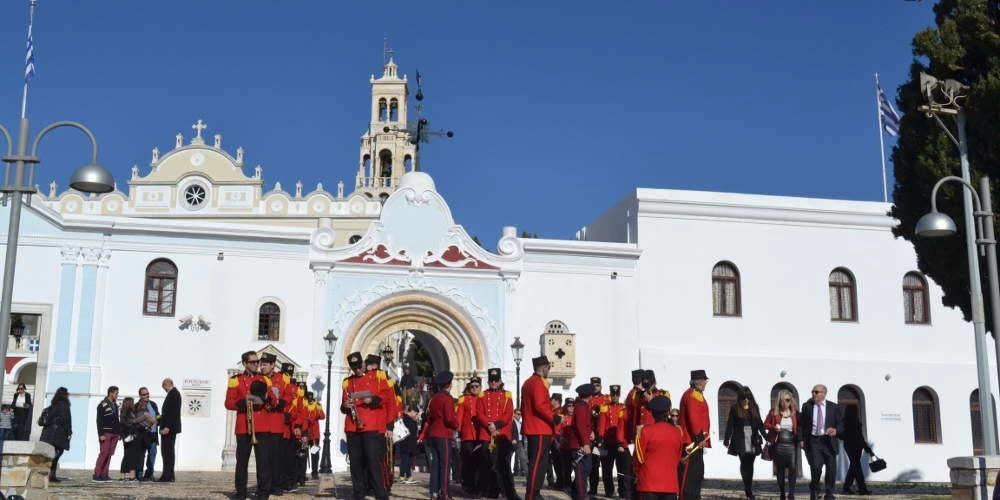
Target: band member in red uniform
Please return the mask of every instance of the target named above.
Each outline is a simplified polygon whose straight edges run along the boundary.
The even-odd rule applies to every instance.
[[[374,491],[374,496],[379,500],[384,500],[388,498],[383,470],[386,452],[386,415],[377,380],[366,375],[361,354],[356,352],[349,354],[347,362],[353,374],[343,380],[341,411],[345,416],[345,431],[347,442],[353,491],[351,496],[355,500],[363,500],[370,484]]]
[[[594,394],[590,400],[590,404],[592,419],[592,427],[595,431],[598,430],[601,413],[608,410],[608,405],[610,401],[610,397],[606,394],[602,394],[602,381],[600,377],[590,377],[590,384],[594,386]],[[592,468],[589,479],[589,495],[596,495],[599,481],[600,471],[599,463],[595,463]],[[596,443],[599,448],[601,443]],[[598,441],[600,440],[600,436],[598,436]]]
[[[386,430],[384,435],[386,455],[383,457],[381,469],[387,492],[391,490],[394,478],[393,472],[395,468],[389,462],[389,454],[391,450],[393,427],[400,410],[397,403],[394,383],[385,370],[381,369],[382,357],[375,354],[369,354],[365,359],[366,376],[374,381],[377,393],[381,400],[386,424]]]
[[[237,412],[235,425],[236,443],[235,499],[247,499],[247,488],[249,457],[252,449],[255,455],[257,482],[257,498],[267,499],[272,491],[272,473],[270,464],[271,452],[268,446],[270,440],[263,436],[270,431],[270,419],[268,415],[267,407],[276,403],[269,388],[270,380],[258,373],[259,357],[255,351],[246,351],[241,357],[245,372],[229,377],[225,403],[225,409]]]
[[[484,482],[483,493],[488,498],[497,498],[501,492],[507,500],[518,500],[510,467],[511,459],[514,450],[511,441],[511,430],[513,425],[514,403],[512,393],[504,389],[500,368],[490,368],[488,372],[488,389],[480,394],[477,403],[476,422],[479,429],[479,440],[488,443],[486,447],[491,471]]]
[[[475,497],[479,496],[487,478],[486,474],[490,471],[484,466],[486,455],[486,440],[480,440],[480,428],[478,424],[477,410],[481,387],[481,379],[477,376],[472,376],[463,395],[459,397],[457,405],[457,416],[459,424],[460,452],[462,487],[467,496]]]
[[[320,434],[320,421],[326,418],[325,412],[321,404],[316,400],[312,391],[306,393],[306,398],[310,414],[310,426],[308,434],[308,443],[310,450],[314,447],[318,447],[320,443],[319,438]],[[310,454],[311,460],[311,477],[318,480],[319,456],[319,451]]]
[[[521,393],[522,433],[527,441],[529,468],[526,485],[525,500],[538,500],[544,474],[549,466],[548,454],[550,442],[554,433],[554,427],[558,422],[554,420],[553,410],[550,402],[547,378],[551,365],[547,357],[543,355],[532,359],[534,373],[523,383]]]
[[[676,475],[667,472],[677,469],[684,447],[680,430],[668,422],[668,416],[671,405],[669,399],[664,396],[655,396],[649,401],[648,406],[653,416],[654,423],[643,426],[638,432],[636,438],[634,463],[633,467],[637,480],[636,488],[640,500],[677,500],[679,487]]]
[[[267,446],[270,451],[270,459],[272,492],[286,490],[285,485],[281,483],[283,465],[281,461],[288,427],[285,421],[285,409],[291,400],[283,376],[279,371],[275,371],[276,355],[268,353],[259,355],[259,374],[270,379],[270,391],[275,403],[267,408],[268,432],[264,433],[257,431],[257,441],[264,439],[268,441]]]
[[[610,401],[600,415],[597,433],[602,446],[606,453],[601,455],[601,474],[604,484],[605,496],[614,497],[614,480],[616,476],[613,470],[622,475],[618,476],[618,490],[622,498],[629,498],[631,489],[626,477],[631,476],[631,460],[624,435],[626,412],[625,405],[620,402],[620,385],[611,385],[609,395]]]
[[[577,397],[575,401],[573,422],[567,428],[565,434],[565,455],[568,459],[573,470],[573,483],[570,493],[573,500],[584,500],[588,498],[587,484],[593,464],[592,457],[591,438],[593,431],[590,405],[590,401],[594,393],[594,386],[590,384],[584,384],[576,387]]]
[[[680,411],[680,424],[687,437],[688,443],[705,440],[704,448],[710,448],[711,444],[709,439],[710,425],[710,419],[709,408],[703,392],[707,384],[708,379],[705,370],[692,370],[691,374],[690,387],[682,396],[679,407]],[[687,462],[686,469],[682,480],[683,496],[684,500],[698,500],[701,496],[702,483],[704,476],[704,463],[703,450],[696,450]]]
[[[568,413],[563,405],[563,398],[561,393],[552,393],[550,397],[551,406],[553,410],[553,416],[558,418],[560,422],[554,427],[554,434],[550,441],[546,452],[549,456],[549,466],[545,472],[548,482],[549,487],[562,490],[567,488],[568,484],[563,476],[565,467],[560,466],[563,462],[559,449],[562,433],[562,427],[563,421]]]
[[[450,371],[442,371],[434,377],[433,382],[438,387],[438,391],[429,401],[426,413],[426,430],[425,439],[429,439],[432,458],[429,487],[431,499],[447,500],[451,498],[449,491],[449,473],[451,466],[451,443],[454,433],[459,428],[455,407],[455,400],[449,393],[451,386],[453,375]]]
[[[639,417],[640,405],[643,403],[642,394],[645,390],[642,385],[644,370],[639,369],[631,371],[631,378],[633,385],[624,402],[626,409],[625,436],[628,443],[633,444]]]
[[[566,444],[568,438],[567,434],[571,431],[577,417],[575,413],[576,409],[576,398],[566,398],[560,412],[561,420],[555,427],[554,445],[552,456],[552,463],[556,473],[557,483],[557,488],[563,490],[569,490],[573,488],[572,478],[573,472],[573,458]],[[581,417],[586,418],[587,414]]]

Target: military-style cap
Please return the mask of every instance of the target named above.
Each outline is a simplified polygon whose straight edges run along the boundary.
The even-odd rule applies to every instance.
[[[591,396],[595,393],[595,388],[593,384],[587,383],[589,384],[583,384],[577,387],[576,392],[580,398]]]
[[[653,370],[645,370],[642,377],[643,381],[651,384],[655,384],[656,382],[655,374]]]
[[[363,365],[363,360],[362,356],[360,352],[353,352],[347,357],[349,368],[354,369],[361,368]]]
[[[264,363],[273,364],[275,363],[277,358],[274,354],[268,353],[264,353],[259,356],[259,360]]]
[[[636,369],[631,372],[631,377],[633,385],[637,385],[641,384],[643,375],[645,370],[640,369]]]
[[[705,370],[693,370],[690,372],[691,380],[708,380],[708,378]]]
[[[621,389],[620,385],[613,385],[609,386],[610,395],[614,396],[622,394],[621,393]]]
[[[665,413],[670,411],[671,405],[671,401],[667,397],[660,395],[654,397],[648,402],[648,406],[651,412],[656,413]]]
[[[490,382],[501,381],[501,368],[490,368],[488,371],[488,381]]]
[[[564,405],[565,406],[571,406],[575,404],[576,400],[575,398],[566,398]]]
[[[281,367],[281,371],[283,374],[292,375],[294,372],[294,365],[291,363],[282,363]]]
[[[372,365],[372,364],[381,366],[381,357],[375,354],[369,354],[365,359],[365,364],[368,365]]]
[[[601,385],[602,383],[602,381],[600,377],[591,377],[590,379],[590,383],[593,384]]]
[[[546,356],[544,355],[532,359],[533,368],[537,368],[542,366],[546,366],[551,364]]]
[[[563,397],[561,393],[555,393],[551,394],[550,399],[553,399],[560,402],[560,404],[563,400]]]
[[[470,385],[471,384],[477,384],[481,385],[482,381],[480,377],[475,375],[473,375],[469,380]]]
[[[438,373],[433,379],[433,383],[437,385],[444,385],[449,383],[453,380],[454,376],[452,372],[446,370]]]

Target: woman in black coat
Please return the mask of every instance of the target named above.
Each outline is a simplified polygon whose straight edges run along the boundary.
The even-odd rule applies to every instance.
[[[412,471],[414,464],[414,459],[417,452],[417,441],[419,429],[419,410],[414,406],[408,406],[402,418],[403,422],[409,433],[405,438],[396,443],[396,456],[398,456],[400,461],[400,482],[406,484],[412,484],[416,482],[412,478]]]
[[[724,440],[724,444],[728,449],[728,454],[738,456],[740,460],[740,470],[744,485],[747,498],[751,500],[755,498],[752,489],[754,463],[756,456],[761,453],[763,440],[765,436],[759,408],[749,387],[744,386],[738,391],[736,404],[730,408]]]
[[[14,410],[15,432],[14,440],[26,441],[30,439],[31,424],[32,416],[32,402],[31,395],[27,393],[25,384],[21,383],[17,387],[11,406]]]
[[[70,406],[68,398],[68,390],[64,387],[59,387],[56,391],[47,412],[40,440],[53,446],[56,451],[50,469],[49,482],[61,482],[56,476],[57,467],[59,459],[65,450],[69,450],[72,434],[72,424]]]
[[[852,483],[856,481],[858,486],[858,493],[862,495],[870,495],[871,493],[867,488],[861,466],[861,455],[863,450],[872,455],[872,451],[863,434],[857,405],[846,405],[844,423],[845,427],[844,432],[840,436],[844,443],[844,448],[849,460],[849,465],[843,488],[843,494],[854,494]]]

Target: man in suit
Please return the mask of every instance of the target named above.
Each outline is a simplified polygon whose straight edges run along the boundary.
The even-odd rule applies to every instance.
[[[844,432],[843,414],[837,404],[826,401],[827,387],[818,383],[812,390],[812,398],[803,404],[798,423],[799,437],[800,442],[805,451],[811,474],[810,499],[815,500],[819,498],[820,484],[820,476],[825,465],[826,470],[824,499],[830,500],[834,498],[833,492],[836,479],[836,460],[839,449],[838,435]]]
[[[164,482],[175,482],[175,451],[176,437],[181,431],[181,394],[170,378],[164,378],[161,387],[168,393],[163,404],[160,423],[161,445],[161,452],[163,459],[162,471],[159,481]]]

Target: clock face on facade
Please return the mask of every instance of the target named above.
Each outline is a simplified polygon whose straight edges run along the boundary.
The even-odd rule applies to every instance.
[[[202,153],[194,153],[190,158],[190,164],[196,167],[201,166],[204,162],[205,158]]]

